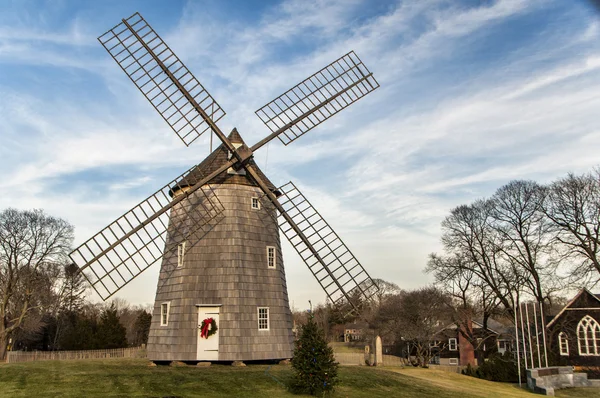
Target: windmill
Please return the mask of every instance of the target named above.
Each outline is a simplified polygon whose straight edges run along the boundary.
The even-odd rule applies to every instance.
[[[279,234],[283,233],[304,261],[333,304],[357,308],[359,302],[370,299],[377,287],[366,271],[334,231],[292,182],[276,188],[253,161],[253,153],[276,137],[286,146],[338,112],[379,87],[374,77],[354,52],[350,52],[309,77],[256,111],[271,133],[249,148],[236,129],[226,136],[216,124],[226,113],[143,18],[139,13],[135,13],[98,38],[100,42],[187,147],[205,132],[216,135],[221,143],[207,158],[170,182],[89,239],[70,254],[101,298],[107,299],[153,264],[160,262],[161,266],[148,344],[148,358],[154,361],[243,361],[290,358],[292,354],[292,325]]]

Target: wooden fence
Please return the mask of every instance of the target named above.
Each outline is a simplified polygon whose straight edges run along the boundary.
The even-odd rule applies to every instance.
[[[404,366],[408,365],[408,362],[406,358],[396,356],[392,355],[388,355],[384,354],[383,357],[383,366]]]
[[[99,350],[65,351],[12,351],[8,352],[6,362],[11,363],[50,360],[67,360],[90,359],[132,358],[146,358],[146,351],[145,347],[135,347],[133,348],[126,348]]]
[[[364,353],[345,352],[343,353],[334,352],[335,360],[342,365],[365,365],[365,357]]]

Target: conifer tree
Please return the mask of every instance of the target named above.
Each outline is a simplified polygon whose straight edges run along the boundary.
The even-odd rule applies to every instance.
[[[134,345],[137,346],[144,344],[147,344],[150,326],[151,325],[152,315],[144,310],[142,310],[137,317],[134,325],[135,337],[134,341]]]
[[[294,375],[291,387],[295,393],[307,393],[313,395],[322,394],[333,391],[335,385],[338,381],[337,376],[338,365],[335,361],[333,350],[326,342],[323,332],[315,323],[313,314],[309,313],[307,324],[302,327],[301,336],[295,343],[294,355],[292,361],[292,366]]]
[[[127,347],[126,329],[120,322],[116,307],[113,302],[109,307],[105,308],[100,317],[97,333],[97,340],[99,347],[105,349],[122,348]]]
[[[79,312],[82,308],[84,304],[84,296],[87,287],[85,277],[76,264],[72,263],[68,263],[64,266],[63,273],[63,288],[62,310],[68,312]]]

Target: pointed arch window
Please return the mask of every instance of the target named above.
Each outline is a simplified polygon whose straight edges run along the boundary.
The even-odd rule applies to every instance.
[[[600,356],[600,324],[595,319],[588,315],[582,318],[577,327],[577,334],[579,353],[582,356]]]
[[[560,332],[558,336],[558,342],[561,356],[568,356],[569,354],[568,336],[565,332]]]

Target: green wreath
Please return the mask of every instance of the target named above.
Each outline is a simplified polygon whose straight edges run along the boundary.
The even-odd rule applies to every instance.
[[[202,321],[202,322],[200,326],[201,334],[200,338],[201,337],[208,339],[208,338],[216,333],[218,329],[216,322],[213,318],[207,318]]]

